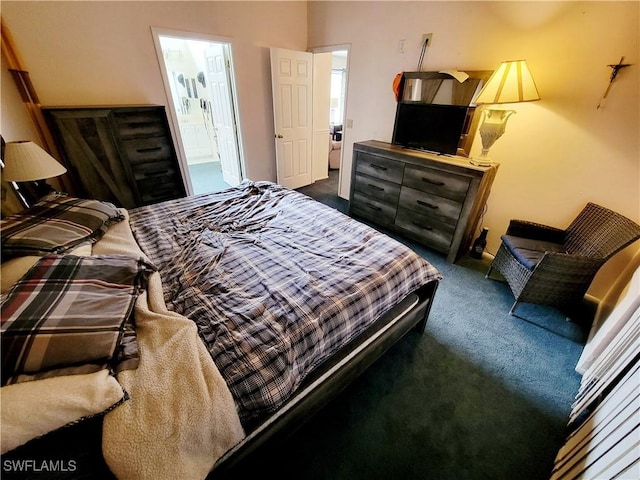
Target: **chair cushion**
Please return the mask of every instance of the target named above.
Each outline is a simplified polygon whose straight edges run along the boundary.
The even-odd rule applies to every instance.
[[[501,238],[505,246],[514,256],[518,261],[530,270],[533,270],[546,252],[565,253],[564,245],[558,243],[535,239],[531,239],[509,235],[503,235]]]

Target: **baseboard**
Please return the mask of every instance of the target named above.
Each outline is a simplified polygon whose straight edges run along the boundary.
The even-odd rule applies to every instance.
[[[598,298],[589,294],[586,294],[585,297],[585,301],[586,301],[592,304],[596,307],[598,306],[601,301],[602,300]]]
[[[484,251],[482,254],[482,260],[490,262],[492,262],[495,257],[494,255],[488,252]]]

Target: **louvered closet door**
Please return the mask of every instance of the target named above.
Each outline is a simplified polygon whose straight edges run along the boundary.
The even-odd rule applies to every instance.
[[[590,479],[640,479],[640,309],[636,309],[630,319],[607,348],[584,374],[579,392],[570,417],[570,424],[574,429],[557,456],[551,480]]]
[[[79,195],[89,198],[110,201],[119,207],[134,208],[139,202],[132,188],[132,176],[123,165],[114,134],[112,111],[108,109],[82,109],[80,110],[50,110],[45,112],[67,167],[73,179]]]

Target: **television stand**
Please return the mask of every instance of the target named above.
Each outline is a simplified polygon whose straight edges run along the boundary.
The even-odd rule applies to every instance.
[[[354,144],[349,211],[350,215],[363,218],[443,253],[447,254],[447,261],[454,263],[469,251],[498,168],[498,164],[486,167],[472,165],[468,158],[427,152],[402,147],[384,142],[370,140]]]

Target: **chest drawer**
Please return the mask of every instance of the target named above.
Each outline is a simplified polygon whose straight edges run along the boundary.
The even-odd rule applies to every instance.
[[[136,139],[127,140],[123,141],[124,149],[129,160],[132,165],[159,160],[173,159],[173,155],[172,148],[167,137],[156,137]]]
[[[148,205],[164,201],[171,200],[183,197],[184,193],[181,191],[176,189],[172,183],[167,184],[162,184],[156,185],[151,189],[143,189],[140,193],[142,205]]]
[[[362,174],[398,184],[402,183],[404,164],[400,162],[391,159],[365,153],[359,152],[356,161],[356,172]]]
[[[406,165],[404,175],[403,184],[415,189],[430,193],[456,201],[463,202],[467,194],[470,183],[470,179],[466,177],[448,172],[432,168],[413,165]]]
[[[399,207],[408,209],[425,215],[451,225],[456,225],[462,208],[462,204],[456,201],[426,192],[403,186],[400,193]]]
[[[359,192],[354,192],[352,202],[350,206],[350,210],[353,214],[368,218],[380,224],[393,224],[396,212],[396,206],[367,196]]]
[[[177,166],[171,160],[166,161],[150,162],[136,165],[132,168],[139,194],[143,203],[147,204],[169,199],[178,198],[184,195],[181,177]]]
[[[395,204],[398,200],[400,192],[400,186],[396,184],[392,183],[372,177],[356,174],[355,179],[355,187],[356,191],[378,199],[384,202]]]
[[[418,241],[427,243],[435,249],[445,252],[449,249],[453,236],[455,230],[455,226],[443,223],[429,216],[420,214],[403,208],[399,208],[395,220],[395,225],[412,233]]]
[[[163,111],[158,109],[151,109],[137,111],[133,110],[129,111],[114,111],[114,118],[120,138],[124,140],[134,138],[138,138],[160,136],[166,135],[167,129]]]
[[[166,175],[178,176],[178,166],[170,160],[165,161],[151,162],[136,165],[132,167],[132,170],[136,181],[157,177],[168,176]]]

